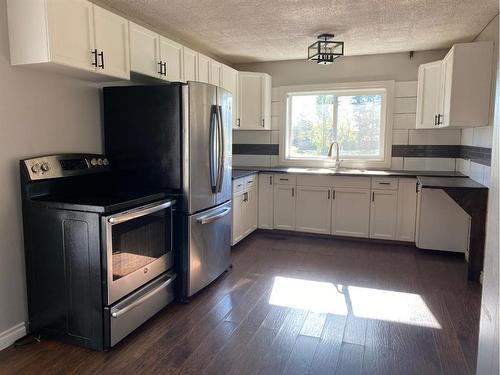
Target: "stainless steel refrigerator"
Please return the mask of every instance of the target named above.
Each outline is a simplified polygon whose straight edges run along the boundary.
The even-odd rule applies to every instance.
[[[116,166],[121,182],[134,189],[151,190],[160,190],[179,198],[176,248],[178,248],[177,267],[182,276],[181,294],[185,298],[190,297],[220,276],[230,266],[232,131],[232,115],[233,99],[231,93],[212,85],[195,82],[184,84],[146,86],[108,87],[103,89],[105,142],[106,153],[112,164]]]

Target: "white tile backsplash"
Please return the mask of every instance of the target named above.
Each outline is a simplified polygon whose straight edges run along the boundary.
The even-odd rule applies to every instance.
[[[417,95],[417,90],[418,82],[416,81],[402,81],[400,82],[396,82],[395,87],[395,97],[416,97]]]
[[[279,130],[272,130],[271,133],[271,144],[278,144],[279,142]]]
[[[394,113],[397,114],[411,114],[409,113],[415,114],[416,112],[416,97],[410,97],[406,98],[395,98],[394,103]],[[414,124],[413,128],[414,126],[415,128],[415,122]]]
[[[470,174],[470,160],[468,159],[464,159],[458,158],[456,161],[456,167],[457,171],[465,175],[469,176]]]
[[[278,116],[272,116],[271,119],[271,129],[275,130],[279,130],[280,128],[280,117]]]
[[[242,166],[240,167],[248,166],[252,166],[271,167],[271,156],[267,155],[233,155],[233,166]]]
[[[485,166],[471,161],[470,166],[470,178],[482,184],[483,184],[484,180]]]
[[[233,131],[233,144],[271,144],[271,136],[270,131],[264,131],[242,130]]]
[[[489,166],[484,166],[484,169],[483,180],[482,184],[488,187],[491,187],[491,167]]]
[[[411,158],[404,157],[404,170],[425,171],[455,171],[455,158],[419,158],[409,157]]]
[[[482,127],[474,128],[473,144],[471,145],[475,146],[482,147],[487,147],[491,148],[492,146],[493,134],[493,129],[492,125],[487,127]]]
[[[461,145],[463,145],[472,146],[473,144],[474,133],[474,129],[472,128],[466,128],[462,129],[461,141]]]
[[[392,144],[395,145],[408,145],[408,130],[395,129],[394,131],[393,129],[392,140]]]
[[[271,107],[271,116],[280,116],[280,112],[281,104],[280,102],[272,102]]]
[[[272,98],[271,100],[274,102],[275,101],[279,101],[281,100],[280,95],[280,88],[278,87],[273,87],[271,92]]]
[[[279,156],[277,155],[272,155],[271,158],[271,167],[274,167],[279,166],[280,162],[279,164]]]
[[[411,113],[407,114],[394,114],[393,121],[393,129],[415,129],[416,125],[416,114],[414,113]]]
[[[403,170],[404,168],[404,158],[402,157],[392,157],[391,164],[391,169],[394,170]]]
[[[461,133],[460,129],[433,129],[429,130],[409,130],[409,145],[459,145],[461,140]]]

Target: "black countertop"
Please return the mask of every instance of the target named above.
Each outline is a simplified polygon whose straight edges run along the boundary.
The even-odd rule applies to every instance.
[[[249,176],[252,175],[257,174],[260,172],[257,170],[246,170],[234,169],[233,167],[232,174],[232,180],[233,180]]]
[[[423,188],[434,188],[443,189],[448,188],[471,189],[488,189],[487,187],[469,178],[438,177],[424,176],[418,176],[418,181],[419,185]]]
[[[327,168],[309,168],[287,167],[233,167],[233,179],[244,177],[245,175],[239,175],[239,173],[247,173],[246,175],[249,175],[260,172],[277,173],[312,174],[321,175],[344,176],[356,176],[379,177],[414,177],[421,176],[444,177],[466,178],[467,176],[459,172],[421,171],[382,170],[358,169],[353,169],[343,168],[339,170],[334,170]]]

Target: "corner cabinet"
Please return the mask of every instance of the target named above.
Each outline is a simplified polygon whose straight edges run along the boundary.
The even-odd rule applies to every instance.
[[[29,65],[43,69],[55,71],[93,80],[130,79],[129,54],[129,38],[128,21],[85,0],[70,0],[66,1],[50,0],[7,0],[7,6],[11,62],[12,65]]]
[[[469,127],[489,126],[490,114],[490,100],[492,80],[493,48],[493,42],[456,43],[442,61],[421,65],[419,69],[417,104],[417,128]]]
[[[239,72],[238,77],[238,115],[235,130],[270,130],[271,126],[271,89],[272,87],[271,78],[268,74],[251,72]]]

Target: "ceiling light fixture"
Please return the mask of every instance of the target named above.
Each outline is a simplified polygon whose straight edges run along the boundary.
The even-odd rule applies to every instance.
[[[333,63],[337,58],[344,55],[344,42],[338,41],[333,41],[334,34],[322,34],[317,37],[318,41],[312,44],[308,48],[308,61],[315,61],[319,64],[323,64],[324,65]]]

